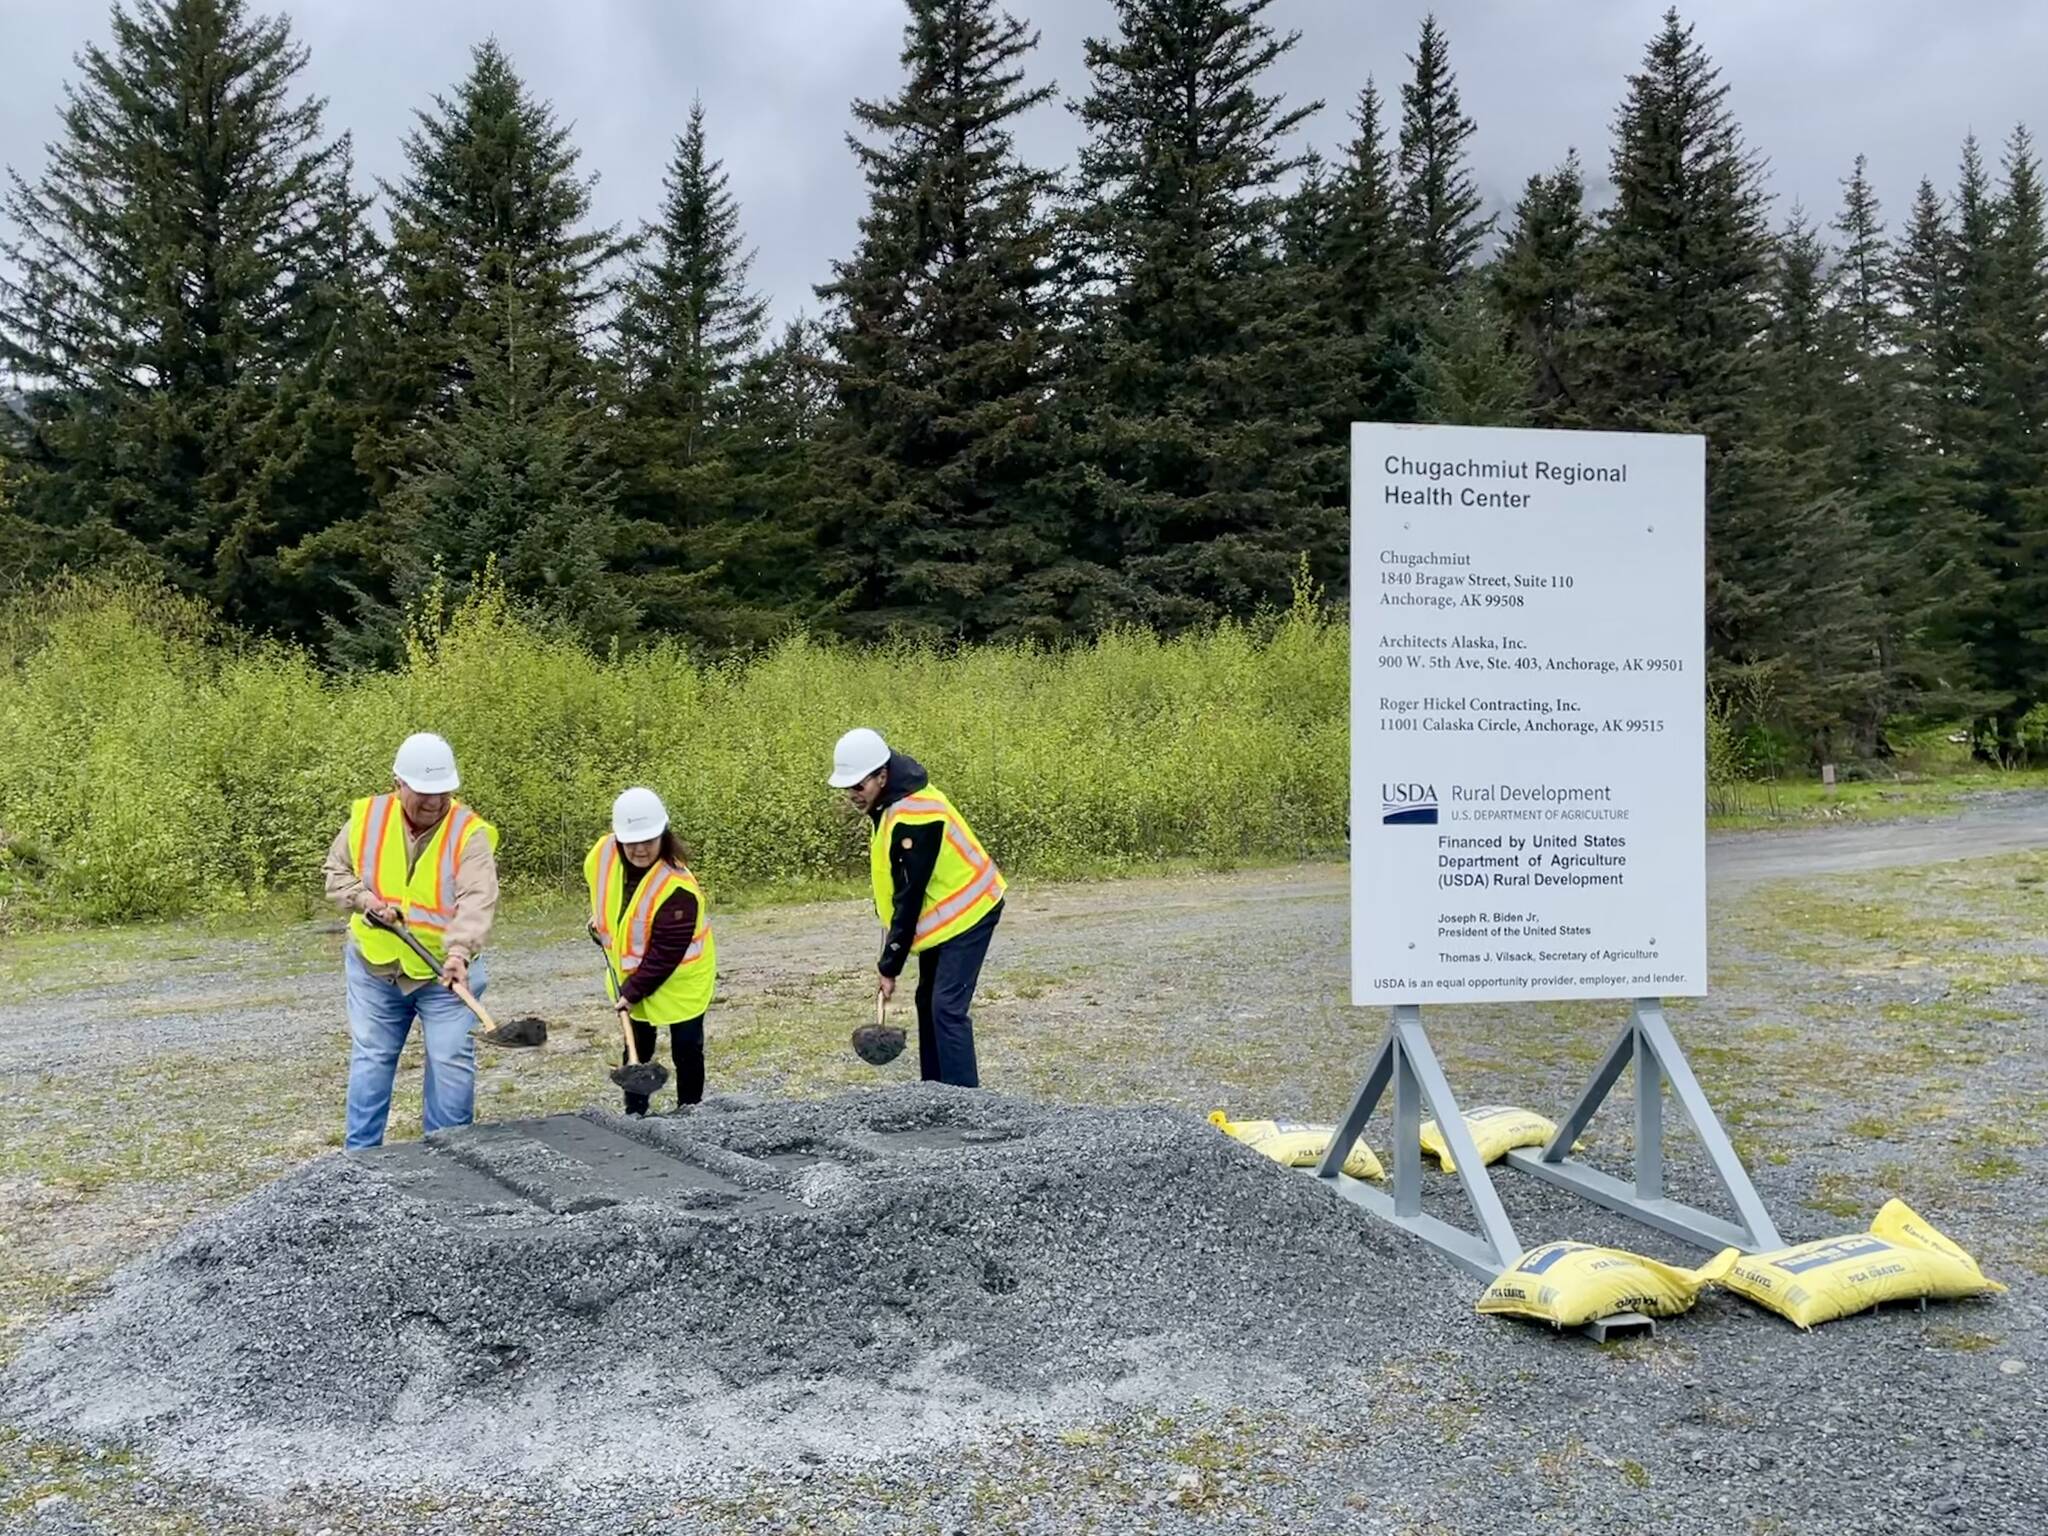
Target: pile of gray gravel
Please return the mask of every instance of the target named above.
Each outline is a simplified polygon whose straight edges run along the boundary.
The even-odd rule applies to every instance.
[[[1330,1366],[1334,1342],[1383,1328],[1390,1294],[1415,1311],[1414,1256],[1326,1190],[1234,1143],[1194,1116],[1158,1110],[1065,1108],[922,1085],[799,1102],[730,1098],[639,1122],[601,1111],[471,1128],[367,1155],[328,1155],[190,1230],[169,1248],[116,1276],[107,1295],[29,1345],[0,1384],[24,1421],[143,1444],[162,1464],[255,1488],[307,1481],[469,1480],[513,1474],[612,1480],[672,1459],[679,1436],[737,1467],[856,1461],[940,1449],[992,1424],[1053,1423],[1127,1408],[1272,1395]],[[1470,1306],[1462,1291],[1419,1304],[1457,1315]]]

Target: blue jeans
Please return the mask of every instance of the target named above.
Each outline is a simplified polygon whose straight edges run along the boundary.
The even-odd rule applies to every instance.
[[[346,1147],[351,1150],[382,1145],[399,1057],[415,1017],[419,1019],[426,1050],[423,1115],[424,1134],[473,1122],[476,1051],[470,1032],[475,1018],[455,995],[440,983],[431,983],[406,994],[395,984],[374,974],[351,943],[345,957],[346,995],[352,1045],[346,1112]],[[482,957],[470,963],[467,985],[480,998],[487,984]]]

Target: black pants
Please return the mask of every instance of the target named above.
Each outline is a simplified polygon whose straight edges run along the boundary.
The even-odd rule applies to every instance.
[[[915,995],[922,1079],[976,1088],[979,1082],[970,1008],[982,965],[1003,907],[999,903],[982,922],[966,933],[919,954],[919,978]]]
[[[704,1015],[662,1028],[670,1032],[679,1106],[702,1102],[705,1077],[704,1037]],[[642,1064],[654,1061],[658,1049],[658,1028],[637,1019],[631,1021],[636,1051]],[[645,1115],[651,1102],[647,1096],[625,1093],[625,1114]],[[621,1065],[627,1064],[622,1042]]]

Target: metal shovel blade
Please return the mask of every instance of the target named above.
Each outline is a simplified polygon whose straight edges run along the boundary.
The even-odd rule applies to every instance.
[[[670,1074],[667,1068],[656,1063],[648,1062],[614,1068],[609,1075],[611,1080],[626,1093],[639,1097],[651,1098],[668,1082]]]
[[[478,1038],[492,1045],[507,1048],[537,1048],[545,1045],[548,1039],[548,1022],[536,1016],[523,1016],[497,1025],[492,1029],[477,1032]]]
[[[905,1031],[886,1024],[887,998],[878,990],[875,999],[874,1022],[856,1027],[851,1036],[852,1047],[861,1060],[871,1065],[880,1066],[891,1062],[903,1051],[906,1041]]]
[[[884,1025],[865,1024],[852,1031],[852,1046],[857,1055],[867,1064],[879,1066],[891,1062],[904,1050],[907,1035],[902,1029]]]

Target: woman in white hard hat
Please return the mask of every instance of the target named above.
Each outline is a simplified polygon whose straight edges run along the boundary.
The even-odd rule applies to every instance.
[[[660,798],[650,789],[635,786],[620,793],[613,807],[612,831],[598,840],[584,862],[591,903],[591,924],[612,960],[606,990],[633,1033],[636,1056],[643,1062],[655,1059],[659,1028],[670,1029],[679,1106],[701,1102],[704,1083],[704,1019],[715,988],[715,948],[705,898]],[[625,1113],[644,1116],[650,1106],[647,1096],[625,1093]]]

